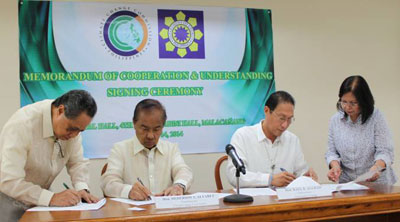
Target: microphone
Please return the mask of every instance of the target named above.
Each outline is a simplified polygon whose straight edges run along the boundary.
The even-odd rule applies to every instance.
[[[239,157],[236,152],[235,148],[230,144],[228,144],[225,149],[227,154],[231,157],[233,163],[237,170],[238,170],[244,174],[246,174],[245,166],[244,166],[243,162]]]
[[[239,157],[236,152],[235,148],[230,144],[228,144],[225,149],[227,154],[231,157],[233,163],[236,168],[236,190],[237,188],[236,194],[234,194],[224,197],[223,201],[225,202],[234,203],[240,203],[251,202],[253,201],[253,197],[246,195],[240,194],[239,177],[241,171],[244,175],[246,172],[245,167],[243,162]]]

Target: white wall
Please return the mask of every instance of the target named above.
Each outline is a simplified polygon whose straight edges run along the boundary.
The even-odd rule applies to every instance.
[[[395,146],[395,172],[400,176],[399,164],[400,106],[398,102],[400,94],[400,41],[400,0],[338,0],[334,1],[320,0],[254,0],[250,1],[236,0],[174,0],[175,4],[188,4],[193,5],[268,8],[272,11],[276,84],[277,88],[289,91],[295,98],[297,102],[295,113],[296,120],[289,129],[300,137],[306,158],[311,166],[315,168],[320,178],[320,182],[327,182],[326,176],[327,168],[323,158],[326,147],[328,120],[334,114],[339,85],[344,78],[352,74],[361,74],[366,78],[376,99],[376,105],[385,115],[393,135]],[[17,4],[14,0],[0,1],[0,22],[2,29],[0,59],[3,72],[0,83],[0,96],[2,105],[0,111],[0,127],[4,124],[10,116],[19,107],[19,83]],[[222,154],[210,154],[184,155],[185,161],[194,169],[195,179],[192,191],[215,190],[213,173],[214,163]],[[91,160],[91,188],[94,194],[101,196],[99,186],[100,170],[104,163],[104,159]],[[55,181],[53,189],[57,191],[62,189],[61,184],[65,181],[70,182],[64,171]],[[165,3],[163,0],[124,1],[127,2],[138,2]]]

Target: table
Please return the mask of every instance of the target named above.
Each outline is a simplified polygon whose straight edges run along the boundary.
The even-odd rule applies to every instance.
[[[370,190],[358,191],[343,191],[334,193],[332,197],[315,198],[284,201],[279,201],[276,196],[256,196],[253,203],[244,203],[240,204],[224,203],[221,198],[219,205],[203,207],[172,209],[156,209],[154,205],[139,206],[146,209],[145,211],[131,211],[127,209],[133,205],[117,202],[110,200],[100,209],[96,211],[40,212],[26,212],[21,219],[20,222],[63,221],[163,221],[249,221],[253,222],[260,221],[319,221],[323,220],[328,221],[400,221],[400,187],[368,183],[363,183],[371,188]]]

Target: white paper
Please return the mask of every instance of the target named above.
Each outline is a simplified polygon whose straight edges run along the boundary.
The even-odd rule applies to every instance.
[[[340,184],[321,184],[321,186],[325,187],[327,189],[331,190],[331,192],[340,191],[338,190],[337,189]]]
[[[151,200],[136,201],[134,200],[123,198],[111,198],[111,200],[120,202],[130,204],[139,206],[144,205],[152,204],[156,203],[154,201],[154,196],[151,196]]]
[[[273,190],[269,188],[241,188],[239,192],[242,194],[252,196],[264,196],[264,195],[268,196],[272,196],[277,195],[276,191]]]
[[[132,208],[128,208],[128,210],[137,211],[143,211],[146,209],[142,208],[136,207],[130,207]]]
[[[106,200],[104,197],[103,199],[99,201],[96,203],[91,204],[87,203],[80,203],[75,206],[65,207],[34,207],[27,210],[28,211],[78,211],[93,210],[97,210],[101,208],[106,202]]]
[[[367,190],[370,189],[366,186],[358,184],[354,182],[350,182],[348,183],[339,185],[337,189],[342,190]]]
[[[313,178],[305,176],[301,176],[293,180],[288,186],[287,184],[286,188],[301,187],[307,187],[316,186],[320,186],[320,184],[312,179]]]
[[[332,192],[346,190],[366,190],[370,189],[366,186],[358,184],[353,181],[350,182],[341,184],[323,184],[321,185],[328,188],[326,189],[330,189]]]
[[[377,172],[375,171],[367,171],[367,172],[357,177],[354,181],[355,182],[362,182],[367,180],[373,177],[373,175]]]
[[[155,205],[157,209],[174,208],[196,207],[201,206],[218,205],[219,203],[219,195],[212,193],[204,194],[200,193],[200,194],[187,195],[179,196],[171,196],[155,197]]]
[[[342,184],[337,184],[336,191],[347,190],[366,190],[370,189],[366,186],[358,184],[353,181],[350,182]]]

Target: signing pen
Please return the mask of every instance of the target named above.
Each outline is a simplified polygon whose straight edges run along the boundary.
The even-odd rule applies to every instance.
[[[140,184],[145,187],[145,186],[142,181],[138,176],[137,179]],[[151,200],[151,197],[149,196],[147,196],[148,200]]]
[[[63,185],[65,188],[66,189],[70,189],[69,186],[65,183],[63,183]],[[87,201],[83,198],[81,198],[82,203],[87,203]]]
[[[69,186],[65,183],[63,183],[63,186],[67,189],[69,189]]]

